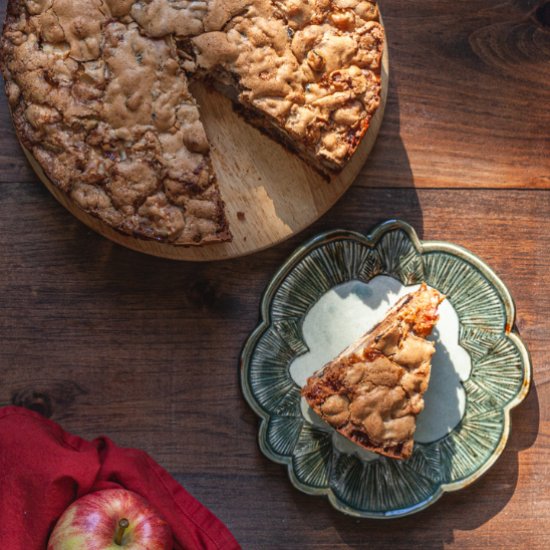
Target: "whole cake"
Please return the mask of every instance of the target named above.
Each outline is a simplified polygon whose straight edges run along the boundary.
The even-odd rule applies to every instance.
[[[375,1],[364,0],[9,0],[0,50],[6,90],[18,136],[43,169],[49,179],[78,206],[123,233],[180,245],[198,245],[232,239],[209,154],[209,147],[197,105],[188,88],[189,78],[205,78],[236,103],[246,119],[283,143],[317,168],[327,172],[339,172],[359,145],[380,102],[380,67],[384,38]]]
[[[413,437],[416,427],[416,417],[424,408],[423,396],[428,387],[431,369],[431,358],[435,350],[434,343],[425,339],[431,332],[438,319],[438,306],[444,298],[438,291],[423,284],[420,289],[406,296],[390,311],[382,322],[346,349],[333,361],[309,378],[302,392],[308,403],[317,414],[344,436],[368,450],[397,459],[405,459],[411,456],[414,443]]]

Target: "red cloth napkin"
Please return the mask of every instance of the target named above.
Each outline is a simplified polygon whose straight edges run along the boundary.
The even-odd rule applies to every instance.
[[[101,437],[90,442],[66,432],[57,424],[29,410],[11,406],[0,409],[0,547],[4,550],[45,550],[50,533],[61,514],[74,500],[90,492],[107,488],[124,487],[141,495],[160,511],[173,528],[175,550],[216,549],[231,550],[241,548],[224,524],[185,490],[162,468],[143,451],[118,447],[109,438]]]

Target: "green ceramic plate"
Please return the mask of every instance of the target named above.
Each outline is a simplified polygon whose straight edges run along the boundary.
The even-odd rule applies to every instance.
[[[412,228],[404,222],[390,221],[379,225],[368,236],[341,230],[320,235],[298,249],[277,272],[264,293],[261,308],[261,322],[245,344],[241,360],[241,380],[244,397],[260,418],[259,443],[262,451],[270,460],[287,465],[291,483],[308,494],[327,495],[334,508],[355,516],[377,518],[401,517],[424,509],[446,493],[466,487],[487,471],[503,451],[510,431],[510,410],[521,402],[529,392],[531,373],[530,360],[526,347],[514,331],[515,305],[506,287],[493,271],[476,256],[457,245],[434,241],[420,241]],[[424,280],[449,298],[433,336],[436,346],[425,410],[418,419],[414,454],[408,461],[398,461],[363,451],[323,423],[301,400],[300,387],[307,377],[378,320],[397,298]]]

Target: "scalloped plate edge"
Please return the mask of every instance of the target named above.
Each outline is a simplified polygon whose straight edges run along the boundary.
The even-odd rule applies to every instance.
[[[515,303],[507,287],[496,273],[479,257],[461,246],[443,241],[421,241],[412,226],[402,220],[392,219],[377,225],[366,235],[354,231],[339,229],[321,233],[297,248],[275,273],[262,295],[260,309],[261,321],[244,344],[240,359],[240,378],[242,392],[248,404],[260,418],[260,426],[258,432],[258,441],[260,449],[265,456],[274,462],[286,465],[290,481],[299,490],[309,495],[326,496],[334,508],[348,515],[361,518],[380,519],[389,519],[402,517],[416,513],[435,503],[443,494],[468,487],[488,471],[504,451],[511,429],[510,411],[525,399],[529,392],[532,380],[532,366],[529,351],[517,333],[513,330],[516,313]],[[258,341],[271,324],[270,306],[276,290],[287,275],[306,256],[318,247],[336,240],[355,240],[371,248],[375,246],[385,233],[395,230],[400,230],[406,233],[418,252],[443,251],[458,256],[474,266],[494,285],[502,298],[506,314],[506,325],[503,333],[513,341],[521,355],[523,367],[523,379],[521,389],[515,397],[503,408],[504,416],[504,424],[501,439],[490,457],[481,468],[466,478],[447,484],[442,484],[434,494],[416,505],[395,511],[374,513],[357,510],[342,503],[334,494],[330,487],[316,488],[301,483],[294,474],[292,466],[292,458],[275,453],[268,447],[266,435],[269,418],[269,414],[259,405],[250,389],[247,378],[247,368]]]

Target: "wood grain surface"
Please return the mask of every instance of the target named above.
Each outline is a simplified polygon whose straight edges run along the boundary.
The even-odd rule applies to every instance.
[[[329,213],[304,232],[281,245],[246,258],[199,264],[173,262],[131,252],[93,233],[62,208],[32,174],[15,139],[3,95],[0,100],[0,405],[15,403],[39,410],[85,438],[106,433],[120,444],[144,448],[228,525],[245,549],[358,548],[397,550],[415,548],[550,549],[550,188],[550,4],[528,0],[416,0],[382,0],[389,38],[393,77],[386,117],[376,146],[359,179]],[[283,468],[264,458],[256,445],[257,419],[242,398],[238,382],[238,359],[242,344],[257,322],[260,294],[274,271],[295,247],[318,232],[337,227],[365,231],[376,222],[397,216],[411,223],[422,238],[447,240],[467,247],[490,264],[509,287],[517,303],[517,326],[532,354],[535,384],[525,402],[512,412],[512,435],[502,457],[483,478],[464,491],[447,495],[429,509],[411,517],[387,522],[351,519],[333,510],[325,499],[303,495],[292,487]]]

